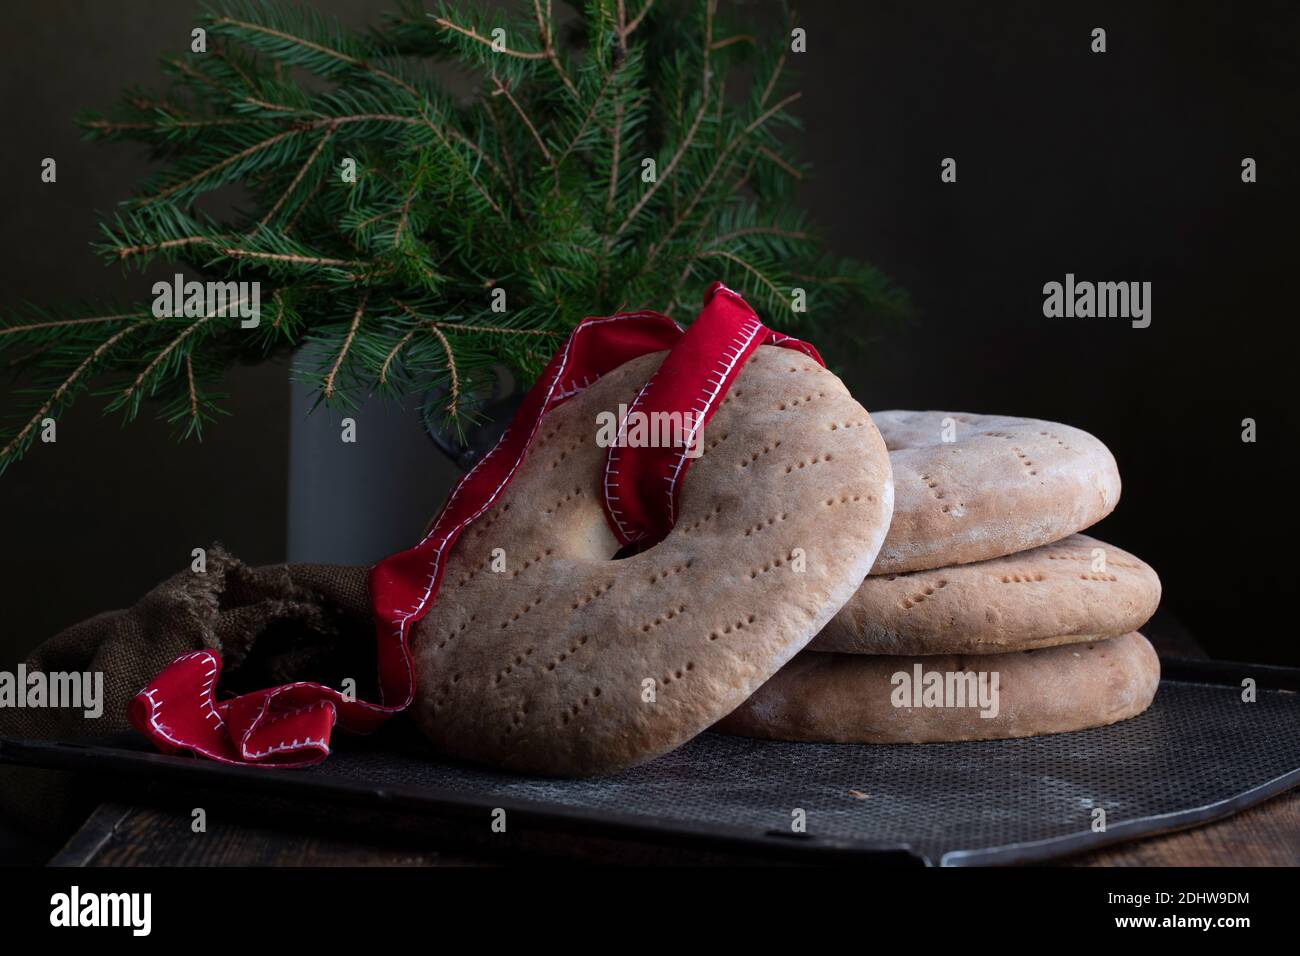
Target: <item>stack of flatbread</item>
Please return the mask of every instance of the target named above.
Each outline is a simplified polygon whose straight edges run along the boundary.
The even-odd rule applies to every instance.
[[[1159,662],[1150,644],[1138,631],[1158,606],[1161,583],[1150,565],[1117,547],[1079,533],[1110,513],[1120,496],[1120,481],[1114,457],[1097,438],[1069,426],[1031,419],[941,412],[885,411],[871,415],[889,449],[894,485],[893,521],[869,577],[816,638],[715,729],[728,733],[782,740],[887,743],[973,740],[1031,736],[1100,726],[1137,715],[1150,705],[1159,681]]]

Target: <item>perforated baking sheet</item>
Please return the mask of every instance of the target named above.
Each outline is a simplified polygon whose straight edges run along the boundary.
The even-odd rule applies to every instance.
[[[784,857],[806,848],[810,856],[965,865],[1041,860],[1226,816],[1300,782],[1300,670],[1186,663],[1180,679],[1164,679],[1151,709],[1136,718],[1103,728],[1022,740],[920,745],[818,745],[759,741],[707,733],[661,759],[616,775],[581,781],[532,778],[448,762],[418,748],[384,749],[350,740],[318,768],[273,772],[97,745],[0,741],[0,759],[186,779],[189,783],[308,795],[316,799],[369,802],[438,814],[507,806],[514,826],[541,825],[672,842],[710,841],[742,844],[753,850],[780,844]],[[1241,678],[1258,674],[1257,700],[1243,702]]]

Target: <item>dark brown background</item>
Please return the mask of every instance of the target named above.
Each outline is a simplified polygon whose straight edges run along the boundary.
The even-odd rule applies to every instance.
[[[1098,533],[1154,563],[1165,582],[1165,606],[1217,655],[1300,663],[1292,633],[1273,630],[1275,608],[1295,600],[1295,571],[1282,555],[1298,530],[1289,469],[1297,433],[1294,405],[1297,106],[1296,5],[1284,3],[930,3],[909,1],[801,4],[810,50],[801,58],[805,154],[817,167],[803,197],[840,252],[876,261],[909,289],[920,313],[915,325],[883,333],[871,355],[843,369],[855,393],[869,408],[916,407],[1028,415],[1064,421],[1093,431],[1113,448],[1124,476],[1124,500]],[[41,446],[0,480],[0,587],[6,601],[0,663],[78,618],[131,601],[159,578],[188,564],[190,549],[218,538],[253,563],[295,556],[366,562],[410,542],[448,481],[414,428],[374,422],[412,463],[397,469],[375,452],[325,460],[300,433],[328,426],[293,412],[285,368],[266,365],[230,373],[231,411],[202,444],[174,445],[166,426],[146,419],[125,430],[86,400],[59,421],[59,443]],[[108,210],[147,169],[135,149],[84,144],[69,119],[81,107],[107,108],[123,86],[155,82],[157,54],[184,46],[197,4],[183,0],[24,0],[6,3],[0,49],[0,126],[7,140],[0,161],[7,202],[0,206],[0,261],[5,265],[4,305],[138,296],[144,280],[105,267],[91,254],[96,210]],[[1090,279],[1153,281],[1153,326],[1136,331],[1120,320],[1043,319],[1041,286],[1069,272]],[[318,0],[313,6],[361,25],[388,7],[382,0]],[[1259,421],[1259,443],[1242,444],[1239,423],[1247,415]],[[1087,52],[1092,27],[1108,29],[1109,53]],[[957,157],[959,184],[940,184],[939,161]],[[1240,183],[1241,157],[1258,159],[1260,183]],[[38,181],[45,155],[60,162],[56,186]],[[290,505],[291,420],[296,453],[294,509]],[[833,345],[833,322],[817,338]]]

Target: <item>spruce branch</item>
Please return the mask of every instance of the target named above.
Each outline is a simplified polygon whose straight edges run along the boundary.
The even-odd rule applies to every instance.
[[[546,53],[537,51],[523,51],[510,48],[503,45],[495,46],[493,41],[487,37],[481,35],[471,28],[461,26],[443,17],[434,17],[434,22],[441,28],[455,32],[489,48],[494,52],[526,60],[539,60],[546,59]]]
[[[661,176],[656,178],[649,189],[638,199],[614,233],[614,239],[622,234],[654,195],[662,182],[670,180],[678,163],[692,145],[710,102],[709,89],[711,80],[710,69],[710,53],[713,47],[713,23],[717,0],[705,0],[705,26],[702,47],[703,51],[700,82],[700,103],[688,130],[672,155]]]
[[[621,39],[626,46],[626,39],[631,33],[635,31],[642,21],[650,11],[654,4],[654,0],[646,0],[639,13],[629,22],[625,25],[621,31]]]
[[[0,318],[0,361],[19,377],[0,426],[0,473],[31,447],[39,429],[85,391],[130,421],[150,402],[181,436],[197,436],[223,413],[220,381],[230,366],[297,349],[294,375],[327,404],[350,408],[369,395],[445,389],[442,414],[453,424],[475,412],[470,396],[504,364],[525,382],[543,367],[551,351],[582,317],[644,307],[690,313],[706,285],[717,278],[746,293],[771,325],[815,338],[819,319],[833,318],[838,339],[855,333],[841,318],[854,305],[865,329],[905,311],[905,297],[869,265],[834,259],[798,210],[794,190],[807,173],[784,130],[797,125],[788,46],[793,15],[779,0],[739,21],[719,0],[591,0],[553,11],[550,0],[519,0],[513,17],[477,7],[405,0],[379,27],[356,32],[294,0],[218,0],[201,21],[212,39],[212,52],[163,58],[164,88],[126,91],[114,109],[78,117],[88,139],[145,145],[158,166],[101,224],[100,255],[127,268],[128,303],[51,311],[25,306]],[[186,281],[258,283],[261,315],[249,328],[230,312],[250,300],[242,289],[225,307],[159,313],[139,269],[161,261]],[[476,83],[472,98],[451,94],[425,67],[432,61],[451,63]],[[232,187],[248,198],[217,218],[205,212],[209,195]],[[807,312],[792,311],[794,288],[803,290]],[[644,159],[654,158],[657,175],[642,181]]]
[[[313,150],[280,197],[261,220],[260,224],[263,228],[273,219],[313,165],[331,139],[338,125],[337,121],[327,125],[325,134],[321,136]]]
[[[446,366],[449,378],[449,401],[447,405],[448,415],[455,418],[460,398],[460,381],[452,345],[436,321],[423,318],[399,300],[394,300],[394,304],[419,322],[437,338],[446,356]],[[390,360],[395,352],[385,358],[384,372],[386,373]],[[403,345],[417,331],[413,329],[403,341]]]
[[[368,293],[362,295],[353,316],[342,346],[322,383],[322,393],[324,398],[328,400],[334,397],[336,380],[339,372],[351,348],[364,314],[368,299]]]
[[[559,189],[559,172],[557,164],[536,126],[523,108],[511,93],[509,88],[497,78],[493,77],[495,89],[492,95],[504,97],[524,124],[536,143],[543,157],[551,169],[556,189]]]
[[[561,63],[554,45],[552,28],[550,24],[550,4],[548,0],[546,13],[544,16],[540,0],[533,0],[533,5],[540,38],[543,48],[543,53],[570,94],[575,97],[579,96],[578,92]]]
[[[46,416],[57,411],[71,395],[74,389],[83,385],[88,372],[112,349],[123,339],[137,330],[140,325],[131,325],[118,331],[97,345],[53,391],[0,451],[0,468],[24,452],[34,436],[34,431]]]
[[[58,319],[20,325],[13,325],[0,327],[0,337],[11,335],[27,335],[35,331],[54,329],[65,329],[76,326],[124,321],[137,317],[130,313],[126,314],[78,318]]]

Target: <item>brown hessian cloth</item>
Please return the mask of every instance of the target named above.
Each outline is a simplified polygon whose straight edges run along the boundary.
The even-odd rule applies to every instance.
[[[216,544],[207,549],[204,571],[185,570],[158,584],[130,608],[102,613],[67,628],[42,644],[24,660],[26,674],[103,673],[102,715],[90,719],[79,707],[0,707],[0,738],[57,739],[101,736],[127,730],[126,706],[129,700],[178,655],[205,647],[219,652],[225,661],[220,690],[237,693],[296,680],[311,679],[337,687],[345,677],[355,679],[359,697],[374,691],[374,635],[367,584],[368,568],[309,564],[282,564],[250,568]],[[48,785],[54,777],[0,764],[0,813],[37,827],[59,814],[60,794]]]

